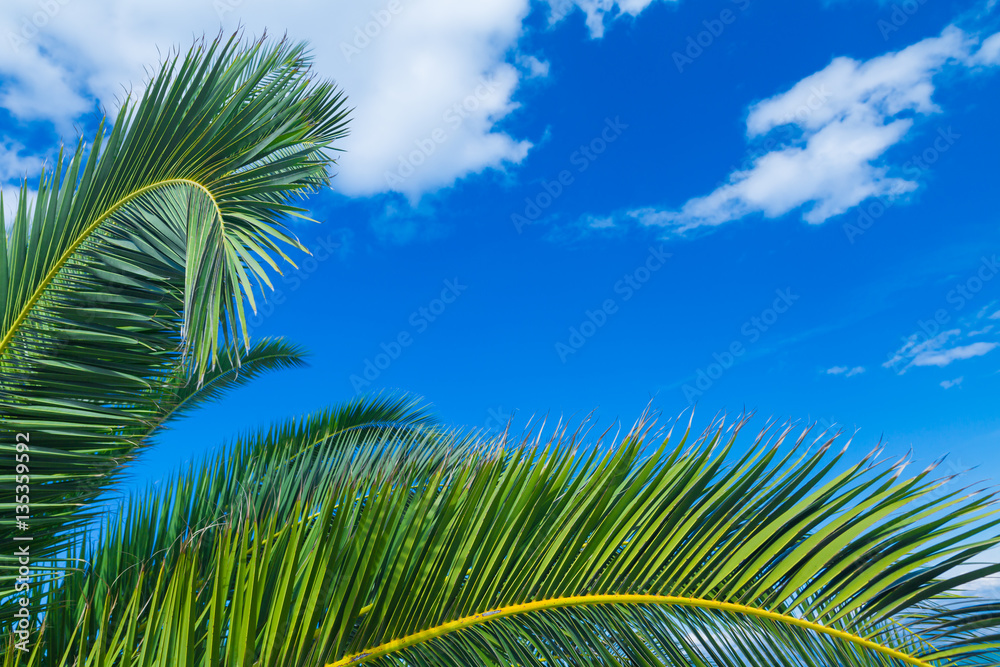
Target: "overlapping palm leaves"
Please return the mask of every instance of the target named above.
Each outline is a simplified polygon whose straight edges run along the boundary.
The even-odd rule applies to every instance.
[[[948,597],[957,587],[1000,570],[995,564],[955,575],[955,568],[996,543],[992,494],[944,488],[927,470],[905,479],[896,467],[870,457],[848,466],[824,439],[783,446],[788,430],[741,448],[737,425],[718,425],[698,438],[657,436],[642,421],[618,442],[582,444],[563,432],[549,441],[465,438],[440,432],[395,402],[399,425],[363,416],[383,409],[384,404],[361,403],[238,442],[211,464],[189,471],[166,490],[135,501],[112,519],[83,571],[65,579],[40,640],[60,655],[35,664],[114,665],[596,665],[967,665],[998,664],[996,606]]]
[[[293,197],[326,183],[330,144],[344,134],[343,99],[329,84],[311,82],[304,50],[287,44],[244,46],[236,39],[205,44],[163,65],[139,103],[42,180],[32,216],[22,198],[0,254],[0,405],[3,433],[0,455],[10,459],[11,432],[31,432],[35,556],[67,559],[63,576],[35,592],[46,613],[27,653],[16,650],[4,625],[5,665],[74,666],[561,665],[1000,665],[997,604],[958,595],[962,586],[1000,571],[1000,565],[968,565],[998,542],[993,494],[955,488],[926,470],[912,477],[872,455],[854,464],[832,450],[832,440],[767,429],[750,443],[736,437],[745,423],[715,424],[699,437],[663,435],[645,418],[619,440],[557,430],[551,437],[448,433],[406,398],[365,399],[243,438],[162,486],[129,498],[90,535],[79,534],[123,464],[168,421],[267,370],[301,364],[302,351],[278,340],[247,346],[243,311],[285,245],[298,244],[280,225]],[[11,535],[11,478],[6,462],[0,488],[4,544]]]
[[[198,534],[255,517],[271,517],[284,524],[291,521],[296,502],[347,477],[370,474],[373,467],[387,470],[409,456],[436,456],[437,447],[425,446],[439,436],[433,428],[434,420],[410,399],[389,397],[355,402],[248,436],[216,457],[212,457],[139,496],[130,497],[120,511],[106,521],[94,541],[81,543],[68,558],[69,565],[87,564],[75,570],[52,593],[47,604],[46,649],[58,653],[65,649],[74,633],[85,631],[78,624],[81,612],[90,605],[100,614],[110,598],[141,589],[143,573],[162,567],[171,571],[181,553],[190,550]],[[102,626],[93,625],[86,630],[89,637],[98,637]],[[155,583],[145,579],[146,587]]]
[[[50,556],[89,518],[83,505],[101,493],[161,417],[161,391],[180,373],[201,382],[219,364],[239,364],[241,348],[246,348],[244,301],[255,304],[254,292],[270,282],[265,268],[299,245],[280,220],[298,212],[293,200],[327,183],[333,142],[346,133],[345,99],[330,83],[313,81],[305,48],[283,42],[244,44],[235,37],[197,45],[184,55],[170,57],[148,83],[138,104],[125,103],[111,130],[102,124],[90,146],[81,141],[67,160],[62,153],[40,182],[33,211],[24,186],[10,230],[0,237],[0,492],[0,537],[6,544],[13,535],[13,433],[30,434],[34,551],[38,558]]]

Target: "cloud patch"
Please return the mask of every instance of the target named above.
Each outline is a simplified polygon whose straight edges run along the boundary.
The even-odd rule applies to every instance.
[[[912,366],[933,366],[944,367],[955,361],[967,359],[985,355],[997,347],[998,343],[977,342],[971,344],[958,346],[946,349],[923,351],[913,359]]]
[[[886,162],[886,153],[907,139],[919,119],[942,111],[933,100],[936,77],[945,72],[991,65],[1000,62],[1000,34],[991,36],[979,45],[979,37],[951,25],[939,35],[863,62],[847,57],[836,57],[827,67],[803,79],[784,92],[751,105],[746,123],[748,139],[776,138],[777,130],[783,131],[776,147],[752,159],[747,166],[729,173],[723,184],[708,194],[689,199],[678,208],[646,207],[626,211],[621,218],[641,225],[663,227],[675,234],[703,227],[713,227],[754,214],[774,218],[798,211],[805,222],[816,225],[847,211],[870,198],[897,199],[919,187],[913,176]],[[936,149],[942,141],[954,141],[957,136],[947,132],[943,139],[934,138]]]
[[[903,374],[911,367],[945,367],[957,361],[983,356],[1000,346],[1000,343],[980,341],[970,343],[966,341],[968,337],[963,337],[961,329],[950,329],[929,338],[920,334],[911,335],[883,366],[894,370],[899,374]]]
[[[827,375],[842,375],[846,377],[851,377],[865,372],[866,369],[862,366],[846,367],[848,366],[835,366],[825,370]]]
[[[603,36],[607,27],[615,20],[622,17],[636,17],[657,0],[547,0],[549,8],[549,21],[551,26],[559,22],[578,9],[583,12],[586,25],[592,38],[599,38]]]
[[[6,0],[0,24],[0,102],[18,120],[51,123],[66,140],[74,139],[73,121],[101,105],[112,111],[130,81],[137,90],[147,78],[142,67],[160,62],[165,52],[175,45],[186,49],[194,35],[230,32],[243,25],[248,36],[263,34],[309,40],[319,75],[337,80],[356,109],[351,135],[344,142],[336,188],[351,196],[368,196],[395,191],[413,200],[483,170],[502,170],[523,160],[533,144],[498,127],[517,107],[514,97],[523,78],[547,76],[548,66],[534,54],[520,52],[519,43],[531,6],[529,0],[361,0],[349,3],[296,0],[292,5],[265,0],[154,0],[139,3],[126,0],[69,1]],[[578,0],[565,7],[561,17],[582,10],[592,36],[599,38],[618,17],[635,17],[654,0]],[[395,181],[389,176],[409,161],[413,169],[409,175]],[[52,7],[42,19],[34,20],[42,4]]]

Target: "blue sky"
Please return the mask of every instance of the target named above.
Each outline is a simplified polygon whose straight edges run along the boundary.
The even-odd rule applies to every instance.
[[[255,336],[284,336],[312,350],[309,368],[272,375],[178,425],[136,469],[137,480],[154,480],[243,430],[373,391],[398,389],[422,395],[453,425],[496,426],[512,415],[520,425],[531,415],[580,416],[595,409],[602,423],[634,420],[648,403],[670,417],[695,405],[702,424],[721,411],[839,425],[857,433],[859,453],[884,440],[889,454],[911,453],[922,465],[950,452],[947,472],[977,467],[971,479],[1000,478],[1000,350],[1000,230],[996,216],[1000,39],[1000,10],[991,2],[891,2],[584,0],[573,2],[395,0],[334,7],[306,0],[281,4],[236,0],[130,3],[16,0],[0,21],[0,172],[8,198],[21,175],[36,173],[59,139],[93,127],[95,108],[111,107],[123,81],[141,82],[141,64],[157,62],[156,49],[239,24],[313,42],[319,73],[339,80],[357,107],[357,120],[332,191],[309,200],[312,215],[323,223],[295,227],[315,255],[278,283],[279,292],[251,324]]]

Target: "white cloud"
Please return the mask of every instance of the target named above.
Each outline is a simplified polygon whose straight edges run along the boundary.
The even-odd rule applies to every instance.
[[[931,366],[944,367],[956,361],[968,359],[985,355],[1000,345],[995,342],[979,342],[963,344],[957,344],[962,337],[960,328],[941,332],[930,339],[919,333],[911,335],[883,366],[887,368],[891,368],[902,374],[912,366],[923,367]]]
[[[922,352],[914,358],[912,364],[916,366],[933,366],[944,367],[958,360],[962,360],[984,355],[996,348],[1000,344],[994,343],[977,342],[975,343],[942,350]]]
[[[781,127],[784,134],[777,147],[751,160],[748,167],[730,173],[723,184],[709,194],[690,199],[679,208],[646,207],[629,211],[625,216],[645,225],[665,226],[676,232],[723,224],[756,213],[772,219],[799,210],[807,223],[819,224],[873,197],[896,198],[917,188],[918,184],[909,174],[901,175],[883,159],[887,151],[906,139],[918,118],[941,111],[932,99],[935,76],[947,69],[993,63],[992,50],[997,49],[997,35],[988,38],[976,52],[977,38],[951,25],[937,37],[927,38],[900,51],[885,54],[863,62],[847,57],[836,57],[827,67],[805,78],[786,91],[752,105],[747,118],[747,137],[757,140]],[[945,141],[953,142],[956,136],[941,134]]]
[[[997,311],[990,315],[989,314],[989,319],[1000,319],[1000,311]]]
[[[974,64],[989,65],[995,65],[1000,64],[1000,33],[996,33],[983,41],[980,48],[973,58]]]
[[[835,366],[826,370],[826,374],[835,375],[843,375],[846,377],[851,377],[865,372],[865,368],[861,366],[850,367],[842,366]]]
[[[193,35],[215,35],[221,27],[228,32],[243,24],[249,35],[260,35],[266,28],[271,35],[310,40],[319,75],[335,79],[346,90],[356,111],[351,135],[344,143],[336,187],[349,195],[364,196],[395,190],[415,199],[424,193],[448,186],[464,176],[522,161],[532,144],[496,128],[517,106],[512,99],[523,76],[545,76],[546,64],[527,53],[521,56],[526,75],[506,61],[513,52],[515,61],[530,0],[368,0],[335,4],[316,0],[183,0],[135,2],[124,0],[52,0],[52,9],[40,14],[38,0],[7,0],[0,18],[0,76],[4,81],[0,103],[19,119],[49,121],[68,139],[75,119],[95,108],[96,101],[111,110],[129,82],[139,87],[145,79],[143,67],[157,63],[170,46],[187,47]],[[614,17],[639,14],[652,0],[580,0],[593,36],[599,36]],[[385,176],[423,148],[428,148],[414,172],[391,187]]]
[[[23,145],[13,141],[5,141],[0,138],[0,183],[7,183],[13,181],[19,182],[26,177],[38,174],[42,167],[43,161],[40,157],[29,154],[25,154]]]
[[[932,78],[946,63],[967,59],[973,45],[973,39],[954,26],[948,26],[940,36],[925,39],[900,51],[882,55],[865,62],[843,57],[836,58],[824,69],[803,79],[786,92],[752,105],[747,122],[749,136],[759,136],[778,126],[791,122],[808,131],[818,131],[832,123],[860,112],[872,114],[881,120],[890,119],[908,110],[928,115],[939,110],[931,99],[934,89]]]
[[[0,185],[0,194],[2,194],[3,205],[4,225],[5,231],[12,227],[14,219],[20,198],[20,187],[5,185]],[[33,210],[37,197],[37,191],[32,189],[27,189],[27,198],[29,211]]]
[[[1000,596],[1000,574],[992,574],[968,583],[962,586],[960,590],[974,596],[989,599],[995,599]],[[987,564],[993,564],[992,562]]]
[[[543,61],[533,55],[528,55],[520,53],[517,56],[517,62],[526,72],[527,78],[543,78],[548,76],[550,71],[550,63],[547,61]]]
[[[550,25],[558,22],[577,9],[583,10],[585,17],[585,21],[592,37],[599,38],[603,36],[606,26],[616,18],[624,16],[635,17],[654,2],[654,0],[548,0],[550,12]]]
[[[952,380],[946,380],[941,382],[940,386],[946,390],[960,385],[965,377],[961,376]]]
[[[614,221],[612,217],[608,216],[606,217],[592,217],[587,219],[586,226],[593,229],[606,229],[614,226]]]
[[[962,586],[960,590],[969,594],[989,599],[997,599],[1000,595],[1000,574],[994,574],[972,581]],[[1000,563],[1000,546],[994,546],[978,555],[973,562],[955,567],[944,575],[948,577],[964,574],[984,566],[988,566]]]

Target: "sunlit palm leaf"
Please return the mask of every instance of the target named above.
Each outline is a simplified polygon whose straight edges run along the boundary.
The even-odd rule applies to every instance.
[[[994,608],[944,597],[959,585],[1000,570],[996,564],[957,576],[954,569],[997,543],[992,495],[943,490],[925,471],[909,478],[869,457],[849,467],[822,442],[780,447],[787,430],[736,453],[737,428],[716,428],[692,442],[685,434],[677,444],[650,434],[641,423],[619,443],[596,443],[585,457],[570,436],[547,443],[494,441],[471,450],[441,439],[437,456],[391,457],[360,474],[335,476],[330,485],[295,485],[296,468],[274,468],[269,488],[295,489],[291,509],[245,513],[191,536],[174,560],[141,570],[147,592],[116,594],[84,626],[122,637],[103,658],[89,657],[78,664],[104,667],[129,654],[140,665],[505,665],[891,665],[1000,664],[994,640],[998,621]],[[84,649],[66,649],[69,662],[92,652],[96,637],[85,632]],[[208,498],[192,498],[192,506],[212,503]]]

